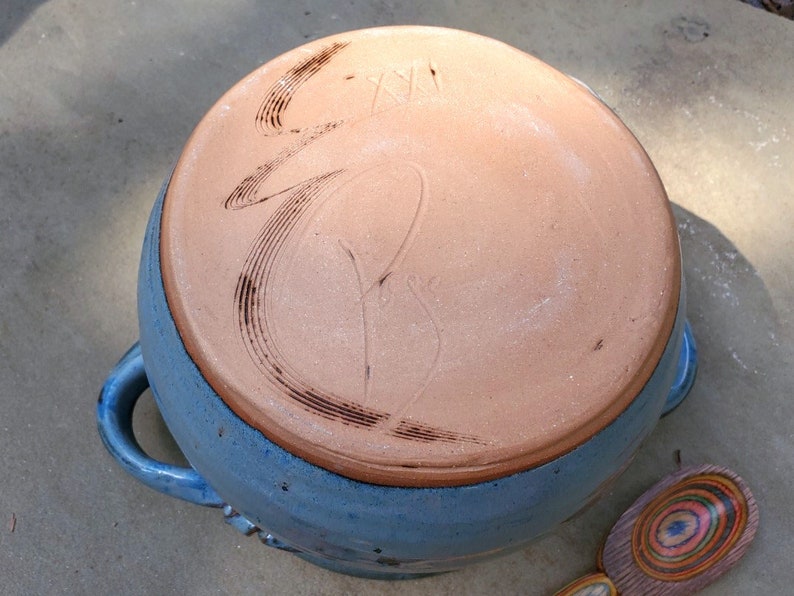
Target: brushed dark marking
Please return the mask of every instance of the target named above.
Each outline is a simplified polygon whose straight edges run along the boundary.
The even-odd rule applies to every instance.
[[[340,124],[339,122],[331,122],[315,128],[310,132],[278,153],[275,157],[258,167],[255,171],[244,178],[224,201],[224,208],[236,210],[252,206],[285,194],[324,176],[333,176],[335,172],[330,172],[290,186],[270,192],[261,193],[262,188],[274,172],[288,160],[307,147],[307,146],[330,132]]]
[[[292,373],[270,341],[267,318],[263,316],[263,301],[267,294],[266,288],[274,266],[283,250],[286,240],[304,213],[321,194],[327,184],[342,172],[334,172],[313,179],[293,190],[287,200],[283,202],[260,231],[253,243],[238,281],[235,300],[240,314],[238,320],[240,330],[250,354],[262,372],[287,395],[308,410],[326,418],[361,427],[372,427],[389,418],[389,414],[315,390],[307,385],[296,375]]]
[[[339,41],[323,48],[316,52],[311,54],[293,66],[268,89],[256,115],[256,126],[259,131],[267,135],[281,134],[283,130],[283,122],[286,111],[295,94],[302,86],[322,69],[332,58],[346,47],[351,42]]]
[[[285,116],[296,93],[350,43],[336,42],[307,56],[292,67],[267,90],[256,113],[255,128],[267,137],[292,134],[299,137],[242,180],[223,202],[224,209],[237,210],[253,206],[278,197],[284,199],[264,224],[250,246],[235,291],[239,329],[250,357],[269,381],[304,409],[327,419],[362,428],[380,428],[382,432],[401,439],[426,442],[458,442],[484,444],[478,437],[457,433],[402,419],[405,410],[423,394],[437,364],[441,343],[440,335],[431,370],[422,386],[395,415],[318,390],[308,385],[283,357],[274,341],[266,313],[269,296],[268,288],[277,265],[300,221],[314,203],[324,196],[328,185],[345,171],[341,170],[322,173],[291,185],[267,189],[271,177],[289,160],[344,123],[343,120],[304,126],[285,127]],[[426,200],[426,181],[420,167],[412,165],[420,177],[422,189],[416,215],[398,251],[381,276],[369,287],[363,287],[360,267],[353,250],[340,242],[357,272],[362,299],[374,287],[382,286],[400,263],[416,235]],[[418,88],[415,67],[409,73],[396,73],[408,86],[408,100],[412,98]],[[382,75],[377,81],[373,109],[382,91],[399,100],[390,89],[384,87]],[[424,309],[429,310],[411,279],[408,285]],[[373,377],[369,358],[365,356],[364,375],[367,382]],[[441,89],[435,68],[431,64],[430,69],[436,88]],[[440,329],[432,314],[427,312],[437,337]],[[351,80],[356,76],[350,73],[344,80]]]
[[[391,435],[403,438],[427,443],[432,442],[458,443],[487,444],[487,442],[476,436],[458,433],[403,419],[399,423],[396,427],[391,430]]]
[[[311,412],[322,416],[330,420],[339,421],[346,424],[361,427],[370,428],[375,426],[380,422],[388,419],[389,414],[369,408],[363,407],[359,404],[309,390],[297,391],[290,387],[287,394]]]

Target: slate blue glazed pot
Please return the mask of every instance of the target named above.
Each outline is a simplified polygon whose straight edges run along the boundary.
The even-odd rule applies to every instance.
[[[146,234],[138,282],[140,340],[112,371],[100,395],[97,413],[100,434],[109,451],[130,474],[157,491],[198,504],[222,508],[227,522],[245,534],[336,571],[372,578],[406,578],[448,571],[518,549],[579,511],[625,468],[658,419],[684,399],[696,375],[696,349],[687,323],[673,222],[662,186],[641,147],[610,112],[561,74],[508,46],[465,33],[425,27],[352,32],[311,43],[262,67],[224,96],[197,128],[155,204]],[[333,350],[361,347],[337,378],[363,382],[336,402],[321,394],[327,377],[312,377],[279,352],[278,316],[264,339],[268,352],[245,352],[249,319],[261,326],[273,303],[249,308],[248,297],[272,296],[280,291],[281,259],[302,267],[303,289],[282,291],[297,324],[318,333],[296,336],[291,354],[332,369],[341,365]],[[135,401],[149,387],[190,468],[157,462],[141,450],[131,431]],[[409,301],[382,335],[399,349],[369,352],[364,300],[373,288],[385,302],[400,282]],[[355,474],[343,436],[363,415],[377,421],[360,427],[366,451]],[[375,255],[371,282],[345,239],[354,224]],[[565,290],[571,299],[563,310],[547,313],[547,334],[531,333],[534,312]],[[598,406],[594,388],[620,381],[641,360],[644,367],[610,404]],[[617,318],[625,324],[606,349],[590,327]],[[569,269],[590,256],[590,286],[564,283]],[[229,397],[247,369],[253,382],[234,396],[255,400],[259,420]],[[212,336],[204,324],[185,328],[186,313],[233,324]],[[540,389],[554,367],[570,390],[566,393]],[[450,475],[433,482],[413,482],[440,461]],[[296,421],[319,434],[280,435],[273,430]],[[515,466],[496,468],[504,444],[516,447]],[[434,313],[413,282],[421,278],[444,316]],[[211,376],[226,365],[244,362],[254,368],[235,370],[221,381]],[[199,277],[175,275],[173,265],[190,261]],[[628,339],[653,343],[653,356],[645,359]],[[561,434],[566,421],[579,417],[585,432]],[[382,463],[403,473],[386,478],[369,473]],[[609,307],[602,316],[585,317],[588,303]],[[345,225],[311,228],[324,215]],[[539,81],[546,81],[547,95],[525,93]],[[636,309],[658,325],[634,325]],[[355,316],[328,306],[356,304]],[[480,465],[489,475],[459,475]],[[471,371],[488,379],[473,388]],[[325,460],[307,447],[333,452]],[[345,296],[332,303],[326,288]],[[208,244],[175,244],[175,237]],[[395,456],[411,440],[409,456]],[[421,449],[434,455],[423,460],[415,454]],[[572,329],[568,343],[554,341]],[[465,427],[452,419],[464,411]],[[238,351],[213,353],[228,344]],[[549,445],[526,442],[544,436]],[[600,373],[598,382],[578,381]],[[200,303],[203,294],[219,302]],[[607,147],[592,142],[601,134]]]
[[[138,302],[141,340],[127,353],[107,379],[99,399],[97,414],[100,434],[109,451],[130,474],[157,491],[198,504],[224,508],[225,520],[247,535],[256,534],[264,544],[288,551],[326,568],[363,577],[406,578],[452,570],[515,550],[561,523],[585,506],[609,480],[623,470],[658,420],[685,397],[694,379],[697,364],[695,345],[685,317],[683,289],[674,328],[658,365],[644,389],[616,420],[579,447],[546,464],[496,480],[465,486],[434,488],[406,488],[375,485],[352,480],[306,462],[274,444],[232,412],[206,382],[187,353],[169,311],[160,273],[159,236],[165,186],[155,205],[146,234],[139,275]],[[192,467],[182,468],[153,460],[140,449],[132,434],[131,421],[135,401],[150,385],[164,420]]]

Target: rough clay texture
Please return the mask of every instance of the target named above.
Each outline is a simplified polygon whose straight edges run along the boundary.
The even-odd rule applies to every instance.
[[[679,300],[680,258],[672,211],[655,170],[634,137],[590,91],[546,65],[500,42],[450,29],[403,27],[344,33],[301,47],[263,66],[222,97],[192,135],[174,171],[163,208],[162,270],[168,301],[189,352],[216,391],[241,416],[285,448],[327,468],[364,481],[405,486],[465,484],[506,476],[562,455],[606,426],[628,406],[650,377],[670,335]]]
[[[549,594],[594,567],[596,549],[620,514],[646,489],[675,467],[671,453],[680,448],[685,464],[712,463],[732,468],[746,480],[758,500],[761,521],[757,538],[741,562],[703,594],[786,594],[792,585],[790,495],[794,493],[792,418],[794,281],[792,140],[794,83],[786,57],[794,55],[792,22],[732,0],[558,3],[440,1],[419,5],[394,2],[190,2],[6,2],[0,26],[0,335],[0,585],[4,594],[184,594]],[[588,83],[612,105],[648,151],[675,203],[689,297],[689,315],[700,347],[701,369],[691,398],[659,424],[629,469],[592,508],[525,550],[477,568],[409,583],[387,584],[338,576],[261,545],[222,523],[220,512],[180,503],[152,492],[125,475],[103,449],[94,429],[94,398],[108,370],[137,337],[134,289],[144,227],[158,188],[196,123],[226,89],[259,65],[305,41],[356,28],[399,23],[422,23],[470,30],[505,41]],[[135,416],[140,439],[154,455],[173,460],[180,458],[150,401],[144,400]]]

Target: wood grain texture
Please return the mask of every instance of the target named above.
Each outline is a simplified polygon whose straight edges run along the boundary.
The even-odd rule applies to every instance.
[[[603,552],[603,567],[622,595],[689,595],[708,585],[735,565],[745,552],[754,538],[759,521],[758,508],[750,490],[740,477],[726,468],[710,465],[684,468],[660,481],[638,499],[620,518],[609,534]]]

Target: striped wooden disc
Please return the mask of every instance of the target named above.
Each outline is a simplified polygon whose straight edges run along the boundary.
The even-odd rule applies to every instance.
[[[690,594],[710,583],[734,565],[747,549],[755,534],[758,523],[758,510],[754,498],[741,478],[725,468],[706,465],[679,471],[663,480],[648,491],[621,517],[608,536],[603,553],[604,569],[622,594]]]
[[[594,573],[578,579],[557,592],[554,596],[617,596],[618,593],[612,581],[604,573]]]

